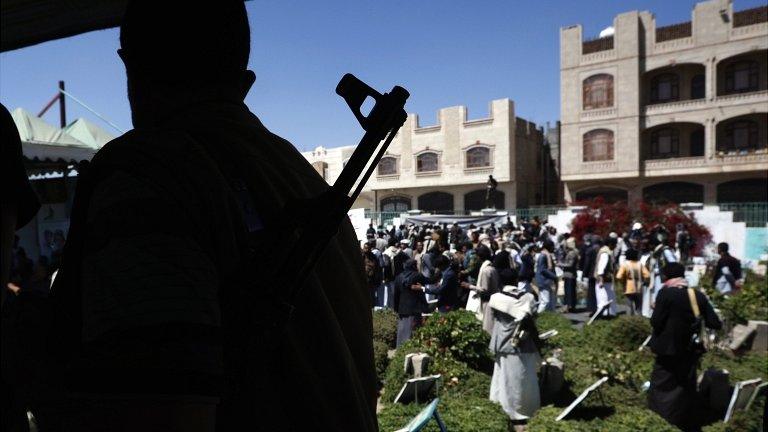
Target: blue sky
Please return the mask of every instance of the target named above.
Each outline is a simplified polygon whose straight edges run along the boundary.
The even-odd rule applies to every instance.
[[[492,99],[509,98],[515,100],[517,115],[540,124],[559,119],[559,27],[582,23],[585,37],[595,36],[611,23],[616,14],[632,10],[648,10],[655,14],[659,26],[690,20],[694,1],[681,0],[623,1],[609,0],[513,1],[507,0],[443,1],[383,0],[271,1],[254,0],[247,4],[252,32],[251,66],[258,78],[245,102],[272,131],[292,141],[300,150],[356,144],[363,133],[341,99],[333,91],[342,74],[350,71],[382,92],[399,83],[412,93],[406,109],[419,114],[422,126],[436,123],[436,111],[444,106],[467,105],[470,118],[486,117]],[[0,101],[10,109],[21,106],[36,114],[55,93],[58,80],[64,80],[68,90],[125,130],[132,126],[126,95],[125,73],[117,54],[118,30],[113,28],[0,54]],[[67,104],[69,121],[81,116],[103,123],[71,101]],[[765,4],[765,0],[734,0],[736,11]],[[58,125],[58,110],[52,109],[45,117],[48,122]]]

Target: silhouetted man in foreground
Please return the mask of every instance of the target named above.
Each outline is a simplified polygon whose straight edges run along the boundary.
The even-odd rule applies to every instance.
[[[284,218],[283,207],[289,201],[317,196],[329,187],[290,143],[269,132],[242,102],[256,77],[248,68],[249,28],[243,1],[202,2],[131,2],[121,28],[119,54],[126,66],[129,98],[135,129],[106,145],[93,159],[88,175],[93,191],[78,191],[85,222],[73,221],[61,276],[53,290],[61,304],[82,304],[79,353],[68,361],[66,381],[75,407],[64,419],[69,430],[375,430],[375,374],[372,359],[370,303],[353,229],[347,221],[330,244],[304,290],[278,344],[265,345],[257,338],[261,316],[274,312],[274,306],[263,294],[268,289],[281,289],[279,274],[268,287],[252,283],[268,280],[281,254],[271,230]],[[261,253],[263,259],[250,264],[248,256]],[[242,297],[237,290],[250,290],[253,297]]]

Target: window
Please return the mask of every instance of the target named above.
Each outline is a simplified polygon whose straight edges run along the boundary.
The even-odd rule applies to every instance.
[[[679,99],[679,90],[678,75],[670,73],[666,73],[657,76],[652,79],[651,86],[651,103],[662,103],[671,101],[675,101]]]
[[[584,134],[583,139],[583,162],[612,160],[614,156],[614,134],[612,131],[604,129],[597,129]]]
[[[485,147],[475,147],[466,151],[466,168],[475,168],[488,167],[491,165],[490,160],[490,150]]]
[[[757,91],[759,88],[759,66],[757,62],[753,61],[740,61],[728,65],[725,70],[725,89],[727,93],[735,93]]]
[[[396,196],[388,197],[381,200],[381,211],[386,212],[406,212],[410,210],[411,204],[411,199],[406,197]]]
[[[583,110],[609,107],[613,107],[613,76],[608,74],[599,74],[587,78],[583,83]]]
[[[664,128],[651,133],[651,159],[661,159],[675,157],[679,156],[679,134],[678,130],[670,128]]]
[[[378,165],[378,176],[394,175],[398,173],[397,168],[397,159],[394,157],[383,157],[380,161]]]
[[[691,83],[691,89],[690,91],[691,95],[691,99],[701,99],[705,97],[705,78],[704,74],[697,74],[692,78]]]
[[[434,172],[438,171],[438,157],[437,153],[430,152],[426,153],[423,153],[417,156],[416,160],[417,162],[417,172]]]
[[[758,126],[754,121],[746,120],[738,120],[727,124],[725,130],[725,140],[724,145],[720,150],[728,151],[756,149],[758,146]]]

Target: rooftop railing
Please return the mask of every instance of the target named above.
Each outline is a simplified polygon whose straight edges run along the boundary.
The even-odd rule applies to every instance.
[[[582,46],[582,54],[584,55],[592,53],[601,51],[610,50],[614,48],[614,36],[608,36],[591,40],[583,41]]]
[[[768,22],[768,6],[762,6],[735,12],[733,14],[733,27],[741,27],[760,23],[764,22]]]
[[[689,22],[680,23],[656,28],[655,33],[656,41],[657,43],[676,39],[691,37],[692,33],[692,24],[689,20]]]

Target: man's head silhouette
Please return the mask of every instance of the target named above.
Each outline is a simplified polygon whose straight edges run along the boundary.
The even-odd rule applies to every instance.
[[[242,0],[226,0],[215,2],[184,2],[177,0],[159,2],[130,1],[121,25],[120,42],[121,48],[118,52],[126,67],[128,82],[128,95],[132,110],[134,125],[138,127],[149,125],[161,119],[180,107],[205,97],[220,96],[243,99],[255,79],[255,75],[247,69],[250,50],[250,31],[246,11]]]

